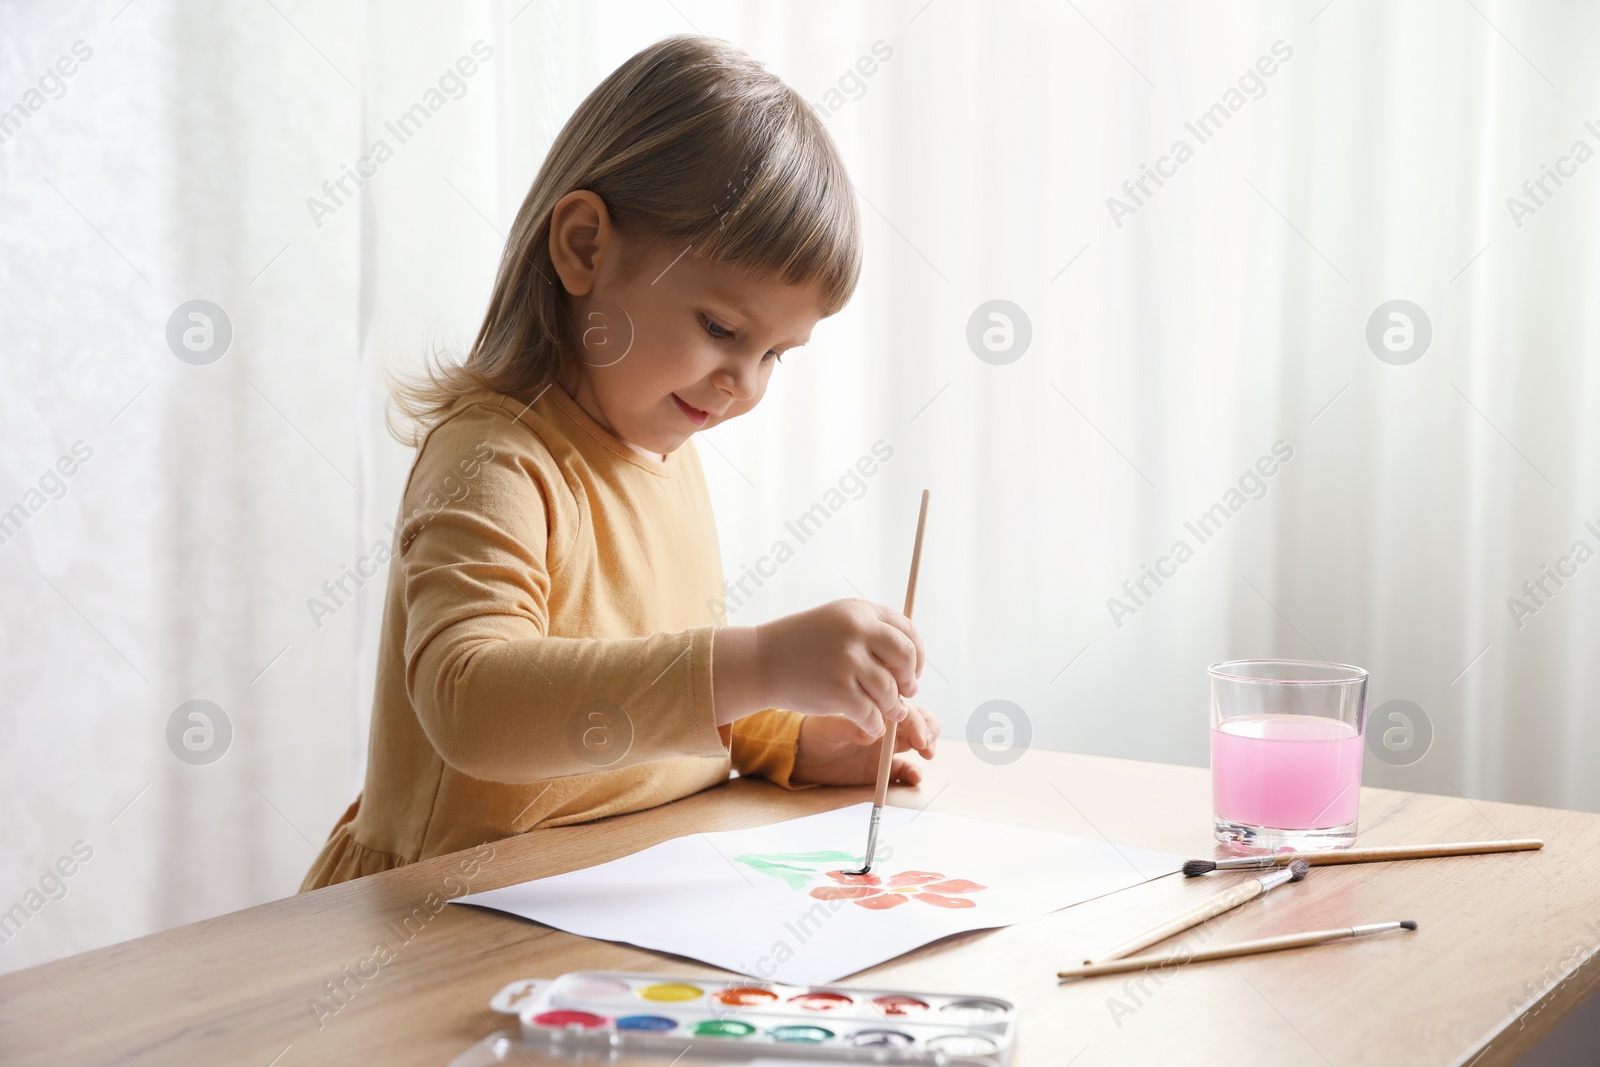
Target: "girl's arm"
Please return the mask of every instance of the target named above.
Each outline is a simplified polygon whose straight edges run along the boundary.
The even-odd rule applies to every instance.
[[[579,521],[575,502],[552,458],[505,411],[480,405],[469,408],[435,428],[424,444],[406,489],[398,557],[405,605],[405,681],[420,727],[446,763],[475,778],[519,783],[617,768],[672,756],[726,756],[729,731],[716,720],[712,683],[713,627],[625,639],[564,638],[548,636],[551,536],[569,537]]]
[[[726,756],[734,720],[765,709],[788,708],[806,715],[843,715],[872,738],[908,714],[902,697],[914,695],[925,657],[916,631],[900,612],[860,600],[840,600],[752,627],[702,627],[626,640],[548,637],[551,532],[570,537],[581,517],[555,461],[503,410],[486,406],[471,407],[432,430],[408,482],[400,552],[406,620],[405,661],[407,691],[424,732],[445,761],[472,777],[504,782],[529,782],[677,756]]]
[[[716,719],[719,725],[729,724],[747,715],[770,707],[759,666],[757,626],[723,626],[716,630],[713,640],[715,670],[712,678]]]

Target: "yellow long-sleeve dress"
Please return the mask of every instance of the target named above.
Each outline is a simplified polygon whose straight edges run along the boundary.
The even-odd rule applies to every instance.
[[[715,528],[702,468],[689,442],[659,462],[611,435],[556,386],[528,405],[488,391],[461,398],[423,439],[404,491],[388,579],[364,788],[337,823],[300,889],[307,891],[545,826],[575,823],[663,804],[727,780],[731,767],[790,788],[801,715],[768,709],[719,728],[714,721],[712,693],[712,636],[724,591]]]

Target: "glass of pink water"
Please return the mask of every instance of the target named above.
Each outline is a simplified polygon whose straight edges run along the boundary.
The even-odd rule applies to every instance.
[[[1223,662],[1209,667],[1211,695],[1210,726],[1215,838],[1241,852],[1348,848],[1356,838],[1365,723],[1368,673],[1359,667],[1328,662],[1260,659]]]

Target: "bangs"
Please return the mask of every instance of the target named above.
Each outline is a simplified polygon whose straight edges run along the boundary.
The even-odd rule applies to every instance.
[[[728,124],[729,114],[719,115],[721,129],[697,129],[679,147],[697,144],[691,173],[661,174],[661,181],[686,181],[699,188],[693,212],[656,212],[652,244],[668,240],[696,257],[724,264],[747,273],[816,291],[827,317],[839,312],[851,299],[858,281],[862,259],[859,218],[853,190],[833,142],[803,99],[785,91],[752,116]],[[634,229],[623,212],[622,227]]]
[[[694,252],[754,273],[818,291],[828,316],[847,305],[858,282],[861,260],[859,224],[853,189],[830,144],[819,143],[808,136],[779,138],[773,150],[728,177],[725,193]],[[809,124],[818,121],[808,113],[801,119]],[[816,129],[814,134],[826,137],[824,130]]]

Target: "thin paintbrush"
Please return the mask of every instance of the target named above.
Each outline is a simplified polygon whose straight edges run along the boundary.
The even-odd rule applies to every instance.
[[[1129,957],[1058,972],[1058,978],[1064,981],[1080,980],[1099,976],[1153,968],[1162,969],[1186,964],[1324,944],[1353,939],[1400,930],[1413,931],[1419,926],[1413,919],[1279,936],[1192,952]]]
[[[886,799],[897,734],[897,722],[889,722],[883,736],[864,864],[860,870],[846,873],[864,875],[869,873],[874,861],[877,839],[882,812]],[[922,495],[903,613],[908,620],[912,615],[929,501],[929,491],[925,489]]]
[[[1255,870],[1287,865],[1300,859],[1314,866],[1323,865],[1443,857],[1541,849],[1543,845],[1542,839],[1513,839],[1515,840],[1362,848],[1310,852],[1293,852],[1225,858],[1220,860],[1188,860],[1182,868],[1186,877],[1196,877],[1217,870]]]
[[[1136,937],[1092,959],[1084,959],[1084,966],[1127,957],[1244,904],[1285,883],[1301,881],[1307,876],[1309,865],[1303,861],[1296,861],[1288,867],[1246,881],[1242,884],[1217,894]]]

